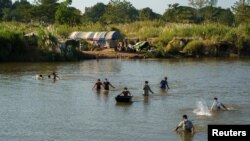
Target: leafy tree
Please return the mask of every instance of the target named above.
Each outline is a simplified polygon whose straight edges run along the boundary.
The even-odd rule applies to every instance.
[[[80,10],[73,7],[69,7],[69,10],[68,8],[70,15],[71,15],[69,24],[72,25],[76,25],[81,24],[82,20],[81,22],[82,17],[81,12]]]
[[[2,10],[2,20],[5,21],[9,21],[14,20],[13,11],[12,13],[11,8],[5,8],[3,9]]]
[[[12,4],[12,1],[10,0],[0,0],[0,19],[2,19],[3,13],[2,13],[4,8],[11,8]]]
[[[199,9],[203,7],[210,2],[208,1],[210,0],[189,0],[189,4],[194,7],[194,8]]]
[[[218,0],[210,0],[208,3],[209,6],[215,7],[217,4]]]
[[[92,7],[87,7],[85,8],[85,12],[83,16],[84,16],[87,21],[96,22],[103,22],[103,19],[102,18],[105,12],[105,10],[107,6],[105,4],[101,3],[98,3]]]
[[[36,5],[33,9],[33,13],[32,13],[37,20],[47,23],[50,22],[54,22],[55,18],[55,13],[57,9],[58,4],[58,0],[38,0],[36,1]]]
[[[240,1],[236,2],[232,8],[235,14],[236,25],[237,24],[239,24],[250,23],[250,0],[238,0]]]
[[[4,8],[10,8],[12,5],[12,1],[10,0],[0,0],[0,10]]]
[[[220,7],[216,8],[218,7],[207,6],[199,10],[200,16],[201,14],[204,20],[204,22],[211,23],[218,23],[228,25],[233,25],[234,21],[234,16],[230,9],[223,9]]]
[[[21,0],[19,1],[15,1],[15,2],[12,6],[11,17],[12,21],[13,19],[17,21],[29,22],[30,21],[32,16],[31,17],[31,13],[32,5],[26,0]]]
[[[213,7],[213,4],[214,6],[216,1],[214,0],[189,0],[189,5],[190,5],[198,10],[196,11],[195,16],[198,23],[202,23],[204,21],[204,17],[201,17],[203,16],[199,13],[199,9],[200,9],[204,7],[208,4],[210,4],[211,7]]]
[[[156,13],[154,13],[152,9],[148,7],[147,7],[145,8],[144,8],[140,10],[139,11],[139,20],[143,21],[146,20],[153,20],[161,18],[160,17],[160,15]]]
[[[248,4],[249,5],[250,4],[250,0],[239,0],[239,3],[244,4]]]
[[[127,0],[120,1],[122,0],[111,0],[107,6],[106,10],[103,16],[107,23],[120,23],[131,22],[136,21],[138,16],[138,12],[135,8],[131,3],[126,1]]]
[[[64,2],[60,3],[56,12],[55,15],[56,22],[60,23],[58,24],[63,24],[65,23],[71,25],[76,24],[80,23],[77,20],[76,22],[76,17],[79,16],[79,19],[80,19],[80,13],[78,14],[75,9],[76,8],[72,8],[68,6],[71,5],[72,1],[73,0],[65,0]]]
[[[162,17],[165,21],[170,22],[186,23],[195,22],[195,9],[194,9],[190,7],[180,6],[178,5],[180,4],[176,3],[172,5],[170,3],[169,7],[163,15],[163,17]]]

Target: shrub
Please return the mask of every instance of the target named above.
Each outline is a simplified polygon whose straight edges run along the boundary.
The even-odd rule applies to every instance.
[[[181,46],[180,41],[176,40],[177,41],[170,42],[167,46],[165,50],[167,53],[177,54],[178,53],[182,50],[182,44]]]
[[[204,51],[204,43],[202,41],[198,40],[194,40],[192,41],[191,41],[184,47],[183,52],[188,54],[189,55],[200,55],[204,54],[203,49]]]
[[[26,56],[28,54],[27,47],[25,45],[23,37],[21,33],[14,32],[2,30],[0,30],[0,60],[9,60],[15,58],[21,59],[20,58],[20,56]]]
[[[166,53],[163,48],[159,47],[160,48],[155,49],[152,51],[146,53],[146,57],[151,58],[162,58],[166,56]]]

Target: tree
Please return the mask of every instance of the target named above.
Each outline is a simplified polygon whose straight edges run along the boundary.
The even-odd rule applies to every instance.
[[[58,0],[37,0],[36,2],[36,6],[34,7],[32,12],[33,12],[32,14],[34,15],[36,19],[42,22],[48,23],[50,22],[54,22],[55,18],[55,13],[57,9],[58,5]]]
[[[249,5],[250,4],[250,0],[239,0],[239,3],[244,4],[248,4]]]
[[[7,8],[11,8],[12,4],[12,1],[10,0],[0,0],[0,19],[2,19],[3,13],[2,14],[3,10],[3,9]]]
[[[217,4],[218,0],[210,0],[208,3],[209,6],[215,7]]]
[[[32,5],[26,0],[21,0],[19,1],[15,1],[15,2],[12,6],[12,12],[11,10],[12,15],[11,19],[13,20],[14,19],[17,21],[29,22],[31,19],[32,18],[31,13]]]
[[[201,9],[203,7],[210,2],[208,1],[210,0],[189,0],[189,4],[195,8],[197,9]]]
[[[12,1],[10,0],[0,0],[0,9],[6,8],[10,8],[12,5]]]
[[[139,11],[139,20],[143,21],[146,20],[152,20],[159,19],[160,18],[159,14],[154,13],[153,10],[148,7],[144,8],[140,10]]]
[[[72,1],[73,0],[65,0],[64,2],[60,3],[56,12],[55,15],[56,22],[60,24],[67,24],[72,25],[81,23],[80,22],[80,12],[75,9],[76,8],[70,7],[68,6],[71,5]]]
[[[127,0],[120,1],[122,0],[111,0],[108,4],[105,12],[103,16],[107,23],[120,23],[131,22],[136,21],[138,16],[138,12],[133,6],[131,3],[126,1]]]
[[[105,4],[101,3],[98,3],[92,7],[87,7],[85,8],[85,12],[83,16],[84,16],[87,21],[96,22],[103,22],[103,19],[102,18],[105,12],[105,10],[107,6]]]
[[[200,12],[201,17],[203,17],[204,22],[209,23],[218,23],[228,25],[233,25],[234,21],[234,16],[230,9],[229,8],[227,9],[222,9],[221,7],[217,7],[207,6],[199,10],[199,14]]]
[[[184,23],[196,22],[195,14],[196,10],[190,7],[183,6],[179,6],[179,4],[177,3],[174,4],[170,4],[169,7],[163,15],[163,17],[162,17],[165,21],[169,22],[173,22]]]
[[[232,8],[235,14],[236,25],[237,24],[241,24],[250,23],[250,0],[238,0],[240,1],[236,2]]]

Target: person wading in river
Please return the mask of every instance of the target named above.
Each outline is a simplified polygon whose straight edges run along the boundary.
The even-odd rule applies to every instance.
[[[100,91],[101,90],[101,86],[103,86],[103,85],[100,79],[99,78],[95,84],[92,89],[96,88],[97,91]]]
[[[106,77],[104,83],[103,81],[104,89],[105,90],[109,90],[109,86],[112,86],[110,87],[115,88],[108,80]]]
[[[221,109],[228,110],[226,106],[222,103],[219,101],[217,97],[214,97],[214,101],[211,107],[211,111],[214,110],[220,110]]]
[[[181,130],[187,132],[194,134],[195,132],[195,130],[192,122],[189,120],[188,119],[187,115],[183,115],[182,118],[183,118],[181,122],[177,125],[175,129],[172,130],[177,131],[178,131],[179,128],[183,129]]]
[[[149,94],[150,91],[152,94],[154,93],[151,89],[148,83],[148,81],[145,81],[145,83],[143,87],[144,93],[143,95],[146,96],[150,95]]]

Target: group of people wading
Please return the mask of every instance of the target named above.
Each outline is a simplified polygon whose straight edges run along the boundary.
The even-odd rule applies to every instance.
[[[109,90],[109,86],[112,86],[110,87],[115,88],[108,80],[106,77],[104,82],[101,82],[101,80],[99,78],[93,87],[92,89],[96,88],[97,91],[100,91],[102,86],[104,89],[105,90]]]
[[[111,85],[112,88],[115,88],[108,80],[106,77],[104,82],[100,82],[102,81],[99,79],[97,79],[97,81],[94,85],[92,89],[94,89],[94,88],[98,91],[100,91],[103,86],[104,90],[107,90],[108,91]],[[149,96],[150,93],[154,94],[152,93],[154,93],[151,89],[148,81],[145,81],[143,88],[143,95],[145,96]],[[160,84],[160,88],[165,90],[166,89],[170,89],[168,85],[167,78],[166,76],[163,80],[161,80]],[[132,96],[130,92],[127,87],[124,87],[123,91],[121,92],[120,96]]]
[[[49,79],[51,79],[56,80],[61,78],[55,73],[57,72],[52,72],[52,74],[50,74],[46,77]],[[45,76],[41,74],[37,75],[36,74],[36,79],[41,80],[45,79]]]
[[[184,132],[191,133],[192,135],[195,133],[195,129],[193,124],[192,121],[189,120],[187,115],[185,113],[182,117],[182,119],[178,125],[172,130],[174,131],[178,131],[180,128],[181,130],[182,131],[186,131]],[[93,87],[92,89],[94,89],[94,88],[98,91],[99,91],[103,88],[108,91],[110,86],[113,88],[115,88],[108,80],[106,77],[104,82],[102,82],[99,78]],[[214,102],[211,107],[211,111],[214,110],[222,110],[220,109],[228,110],[226,106],[223,103],[219,101],[217,97],[214,97]],[[154,93],[151,89],[148,81],[145,81],[143,88],[143,96],[149,96],[150,93],[154,94]],[[167,77],[163,77],[165,78],[160,81],[160,87],[162,90],[169,89],[170,89],[169,85],[168,84]],[[120,96],[132,96],[132,95],[126,86],[123,90],[119,95]]]

